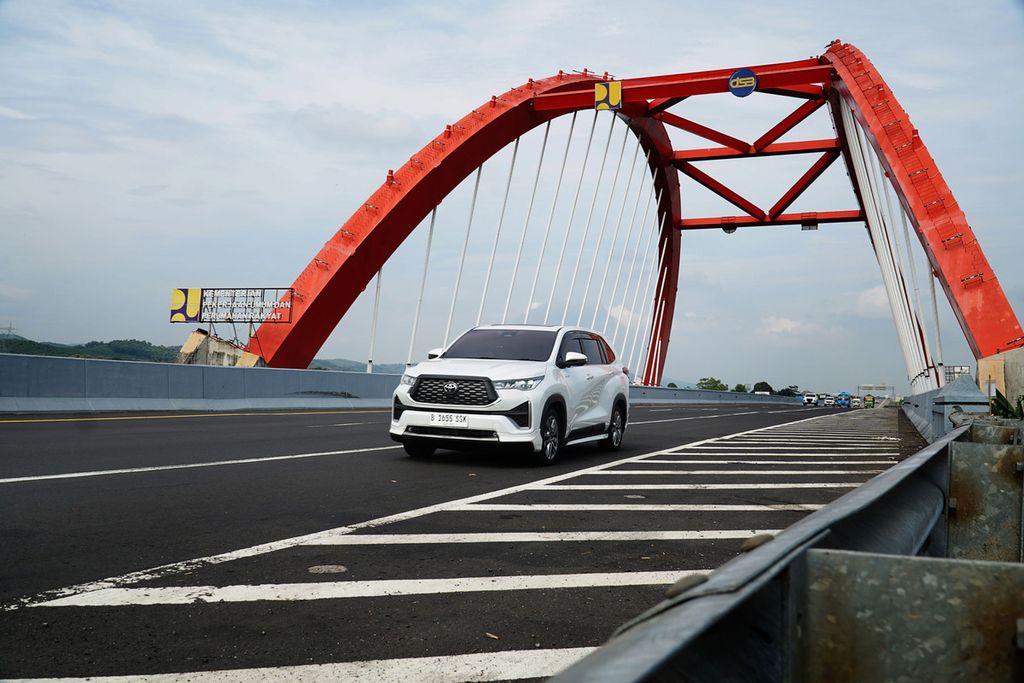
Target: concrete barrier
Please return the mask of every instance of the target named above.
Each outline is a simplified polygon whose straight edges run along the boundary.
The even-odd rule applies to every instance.
[[[98,411],[195,411],[267,409],[328,409],[389,406],[392,393],[401,376],[392,374],[263,368],[245,368],[0,354],[0,413],[92,412]],[[802,399],[741,393],[650,387],[631,387],[630,399],[636,403],[745,403],[800,404]]]
[[[0,354],[0,412],[179,411],[317,408],[381,407],[389,405],[391,393],[398,384],[400,375],[265,368],[242,368]]]

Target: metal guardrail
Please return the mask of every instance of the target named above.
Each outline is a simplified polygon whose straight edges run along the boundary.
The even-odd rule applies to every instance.
[[[1024,539],[1020,464],[1024,459],[1020,428],[999,431],[999,446],[960,442],[974,429],[980,438],[983,429],[963,426],[712,573],[704,580],[681,582],[667,591],[670,597],[620,628],[607,644],[551,680],[560,683],[617,683],[675,681],[824,681],[943,680],[985,681],[1024,680],[1024,565],[1020,563]],[[966,558],[1001,560],[980,563]]]

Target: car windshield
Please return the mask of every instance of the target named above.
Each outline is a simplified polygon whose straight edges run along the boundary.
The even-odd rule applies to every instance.
[[[537,330],[494,329],[475,329],[467,332],[457,340],[442,354],[443,358],[495,359],[507,360],[546,361],[551,355],[556,336],[556,331]]]

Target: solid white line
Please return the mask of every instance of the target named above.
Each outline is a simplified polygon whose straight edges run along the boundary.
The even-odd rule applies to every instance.
[[[744,444],[733,445],[721,444],[709,444],[700,447],[702,450],[727,452],[731,450],[752,449],[768,451],[775,450],[783,450],[799,448],[793,445],[779,446]],[[836,451],[841,453],[850,450],[867,450],[871,452],[879,452],[871,449],[876,447],[866,444],[845,446],[831,445],[826,448],[831,451]],[[814,444],[808,444],[803,448],[823,450],[825,447]],[[878,445],[877,449],[891,449],[890,445]],[[899,453],[891,450],[884,452],[891,453]]]
[[[665,464],[739,464],[762,465],[859,465],[894,465],[895,461],[885,460],[862,460],[856,461],[843,458],[843,460],[761,460],[745,459],[711,460],[672,460],[654,459],[643,461],[652,463]]]
[[[726,505],[655,504],[642,505],[626,504],[472,504],[453,508],[457,511],[546,511],[554,512],[569,511],[632,511],[655,512],[671,511],[690,512],[759,512],[782,511],[814,511],[824,506],[818,504],[772,504],[762,505],[748,504]]]
[[[678,571],[560,574],[549,575],[466,577],[439,579],[413,579],[217,586],[185,586],[130,588],[110,588],[39,603],[36,607],[105,607],[263,601],[294,601],[439,594],[617,586],[668,585],[687,575],[703,573],[708,570],[682,570]]]
[[[820,458],[825,457],[843,458],[842,463],[848,458],[864,458],[895,457],[900,454],[893,452],[867,452],[837,453],[825,451],[821,452],[764,452],[752,451],[748,452],[714,451],[705,452],[698,449],[691,450],[687,449],[681,449],[665,454],[676,456],[691,456],[706,457],[719,456],[723,458],[768,457]],[[660,462],[660,461],[652,459],[646,462]]]
[[[622,459],[505,489],[428,506],[351,525],[256,545],[228,552],[172,563],[45,592],[0,605],[0,611],[11,611],[56,596],[67,596],[154,579],[214,564],[222,563],[306,544],[319,537],[385,525],[451,509],[455,506],[491,499],[519,492],[532,485],[556,482],[599,471],[606,468],[641,460],[656,455],[671,454],[674,447],[664,449]],[[769,426],[738,433],[730,436],[759,432],[775,427]],[[689,446],[698,446],[722,437],[717,437],[691,443]],[[794,424],[816,420],[822,417],[818,416],[790,423]]]
[[[678,469],[668,470],[640,470],[606,470],[588,473],[588,475],[695,475],[703,476],[724,475],[730,476],[735,475],[823,475],[846,474],[874,474],[884,470],[830,470],[816,469],[794,470],[775,470],[771,469],[759,470],[690,470]]]
[[[639,541],[704,540],[737,539],[765,533],[776,534],[779,530],[683,530],[679,531],[608,531],[586,532],[528,532],[482,533],[379,534],[365,535],[341,533],[333,536],[321,536],[305,545],[385,545],[420,544],[487,543],[560,542]]]
[[[715,419],[725,417],[756,414],[761,411],[749,411],[747,412],[733,413],[710,416],[706,415],[674,418],[669,418],[656,420],[638,421],[629,421],[629,426],[643,425],[670,422],[690,420],[702,420]]]
[[[374,660],[228,670],[198,671],[193,672],[80,678],[14,679],[12,683],[44,682],[81,683],[88,681],[107,683],[249,683],[253,681],[283,681],[299,683],[325,683],[337,681],[356,681],[360,683],[391,683],[398,681],[441,683],[461,683],[469,680],[483,683],[495,681],[547,678],[558,673],[596,649],[591,647],[578,648],[521,650],[383,660]]]
[[[799,483],[705,484],[614,484],[602,485],[598,484],[576,485],[550,485],[537,487],[537,490],[549,490],[572,491],[595,490],[609,491],[620,490],[749,490],[772,489],[855,488],[860,485],[854,482],[840,483],[806,483]]]
[[[401,448],[399,445],[354,449],[326,452],[310,453],[219,461],[174,465],[119,469],[18,477],[0,479],[0,484],[46,480],[80,478],[121,474],[127,474],[234,465],[329,456],[336,455],[380,451]]]

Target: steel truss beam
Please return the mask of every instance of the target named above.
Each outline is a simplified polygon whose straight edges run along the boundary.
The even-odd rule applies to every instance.
[[[750,216],[735,216],[692,218],[681,219],[676,225],[681,230],[690,230],[722,228],[760,227],[791,225],[860,222],[866,220],[863,212],[859,210],[809,212],[782,214],[760,220]]]

